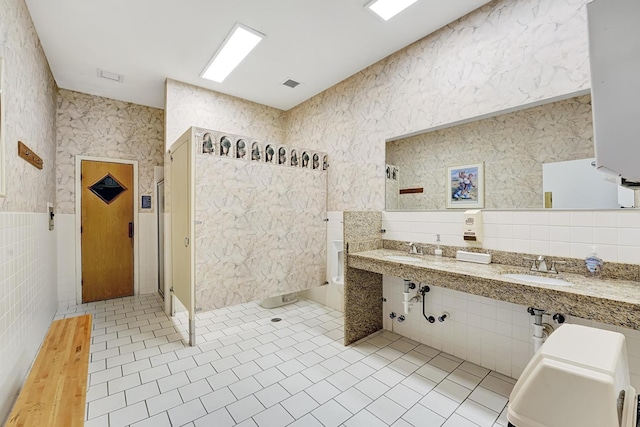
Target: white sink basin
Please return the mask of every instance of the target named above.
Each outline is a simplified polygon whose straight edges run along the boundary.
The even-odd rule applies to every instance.
[[[512,279],[532,283],[545,285],[558,286],[571,286],[571,283],[564,280],[550,277],[544,277],[532,275],[524,274],[502,274],[502,276]]]
[[[385,258],[396,261],[413,262],[419,262],[420,260],[416,258],[407,256],[387,255]]]

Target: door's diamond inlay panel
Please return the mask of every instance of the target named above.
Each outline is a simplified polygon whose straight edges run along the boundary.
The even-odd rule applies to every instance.
[[[128,190],[110,174],[108,174],[102,178],[90,187],[89,188],[91,191],[106,203],[109,204],[113,201],[123,192]]]

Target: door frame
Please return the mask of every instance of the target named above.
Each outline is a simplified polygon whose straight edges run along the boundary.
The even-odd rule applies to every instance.
[[[134,165],[133,166],[134,213],[133,211],[134,235],[134,296],[139,295],[139,241],[139,236],[140,230],[138,218],[139,211],[138,204],[138,161],[100,157],[76,155],[75,158],[75,244],[76,266],[76,304],[82,304],[82,262],[81,227],[81,199],[82,187],[80,178],[81,174],[81,165],[82,161],[92,161]]]

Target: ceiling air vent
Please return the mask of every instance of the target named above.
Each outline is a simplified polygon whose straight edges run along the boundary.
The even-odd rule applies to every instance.
[[[123,83],[124,77],[124,75],[110,72],[101,69],[97,69],[97,75],[98,77],[120,83]]]
[[[284,85],[291,88],[294,88],[300,84],[300,83],[291,79],[288,79],[282,83]]]

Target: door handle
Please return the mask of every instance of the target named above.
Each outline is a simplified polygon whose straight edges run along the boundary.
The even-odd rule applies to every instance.
[[[128,230],[129,238],[133,238],[134,236],[134,224],[131,222],[129,222],[128,226]]]
[[[185,237],[185,247],[188,247],[189,245],[189,237]]]

